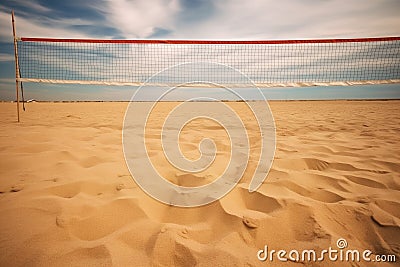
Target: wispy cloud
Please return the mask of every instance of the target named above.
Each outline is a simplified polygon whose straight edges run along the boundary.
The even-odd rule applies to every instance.
[[[16,14],[16,21],[17,35],[25,37],[44,37],[67,38],[90,38],[91,36],[82,32],[74,30],[69,29],[65,26],[70,25],[71,22],[83,24],[85,22],[82,20],[60,19],[59,21],[50,20],[44,23],[37,21],[33,18],[28,18],[22,17]],[[0,37],[4,43],[4,41],[12,42],[11,14],[1,11],[0,12],[0,24],[5,26],[0,28]]]
[[[14,61],[14,56],[10,54],[2,53],[0,53],[0,62]]]
[[[141,0],[132,1],[126,0],[107,0],[104,5],[95,7],[104,14],[107,23],[108,23],[120,31],[124,38],[145,38],[150,36],[160,29],[164,29],[167,30],[173,26],[175,16],[176,16],[180,9],[178,0],[153,0],[155,1]]]
[[[15,78],[0,78],[0,83],[3,84],[15,84]]]
[[[262,0],[245,1],[239,0],[221,0],[214,2],[213,16],[197,24],[192,24],[188,27],[184,22],[175,22],[174,37],[181,38],[246,39],[281,39],[310,38],[348,37],[371,36],[400,35],[400,17],[392,10],[400,10],[399,1],[386,0],[378,1],[354,0],[340,0],[320,1]]]
[[[79,15],[79,12],[73,16],[66,10],[62,11],[55,9],[58,5],[46,6],[37,1],[31,1],[25,2],[14,0],[9,2],[20,8],[17,12],[17,28],[19,35],[74,38],[155,38],[204,39],[283,39],[375,36],[400,35],[400,17],[397,12],[400,8],[400,0],[335,0],[319,1],[305,0],[301,1],[283,0],[254,0],[250,1],[236,0],[152,0],[133,0],[71,1],[67,6],[73,10],[90,10],[99,17]],[[0,24],[5,25],[10,25],[10,17],[3,6],[0,10]],[[11,37],[11,27],[1,27],[0,32],[0,37]]]
[[[52,10],[42,5],[41,4],[31,0],[29,1],[24,1],[23,5],[28,9],[31,9],[32,11],[46,13],[51,11]],[[15,0],[14,0],[11,2],[20,2]]]

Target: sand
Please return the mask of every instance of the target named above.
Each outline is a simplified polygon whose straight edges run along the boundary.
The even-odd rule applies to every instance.
[[[121,142],[123,119],[127,103],[27,103],[27,112],[22,112],[21,123],[15,123],[15,104],[0,102],[0,266],[300,266],[396,266],[396,263],[322,261],[297,263],[290,261],[283,263],[277,260],[260,262],[256,253],[267,245],[270,250],[314,249],[318,251],[331,247],[337,249],[336,241],[340,238],[346,239],[349,249],[370,250],[375,254],[394,254],[400,261],[400,101],[278,101],[270,103],[276,124],[277,146],[274,162],[267,178],[257,192],[251,193],[247,191],[253,162],[248,168],[241,182],[225,197],[211,204],[196,208],[180,208],[162,204],[145,194],[133,180],[125,163]],[[217,167],[200,177],[176,173],[163,165],[158,168],[175,183],[188,186],[210,182],[217,176],[229,155],[225,132],[210,120],[187,126],[181,140],[182,151],[190,158],[199,156],[195,145],[199,140],[197,133],[213,135],[220,150]],[[158,135],[154,134],[149,145],[154,162],[163,162],[157,142]],[[259,150],[256,129],[249,126],[252,149]],[[232,103],[233,107],[240,111],[242,103]],[[161,108],[168,108],[171,103],[166,103]]]

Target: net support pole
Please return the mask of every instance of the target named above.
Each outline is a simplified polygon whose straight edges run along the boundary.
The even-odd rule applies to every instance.
[[[17,106],[17,121],[20,122],[19,97],[19,80],[20,76],[19,70],[18,55],[17,40],[15,24],[14,12],[13,9],[11,13],[12,17],[12,26],[13,30],[14,46],[15,64],[16,83],[16,100]]]

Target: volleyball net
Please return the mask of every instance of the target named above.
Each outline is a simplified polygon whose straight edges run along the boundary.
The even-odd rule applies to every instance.
[[[23,38],[16,38],[18,53],[19,76],[17,82],[32,82],[111,85],[124,85],[139,86],[156,74],[180,64],[201,62],[214,63],[227,66],[245,74],[230,77],[228,72],[220,72],[221,68],[212,68],[210,64],[199,76],[198,69],[180,68],[176,73],[170,72],[166,75],[158,75],[150,80],[156,85],[167,86],[179,85],[199,79],[196,87],[202,87],[201,81],[217,77],[224,87],[240,87],[247,83],[249,78],[257,87],[285,87],[339,85],[354,85],[396,83],[400,83],[400,37],[385,37],[383,38],[299,40],[271,41],[200,41],[178,40],[97,40],[75,39]],[[211,86],[204,82],[203,86]]]

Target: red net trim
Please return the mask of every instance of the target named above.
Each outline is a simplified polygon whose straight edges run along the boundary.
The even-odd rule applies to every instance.
[[[260,41],[252,40],[245,40],[241,41],[237,40],[111,40],[89,39],[65,39],[43,38],[31,38],[23,37],[19,39],[24,42],[59,42],[82,43],[120,43],[143,44],[293,44],[316,43],[338,43],[361,42],[393,41],[400,40],[400,37],[389,37],[367,38],[337,39],[325,39],[303,40],[258,40]]]

